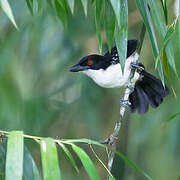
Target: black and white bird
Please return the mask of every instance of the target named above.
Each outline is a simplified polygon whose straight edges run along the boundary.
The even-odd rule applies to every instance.
[[[138,40],[128,40],[127,47],[127,58],[125,63],[124,72],[123,74],[122,69],[119,60],[118,52],[116,47],[112,47],[111,53],[107,52],[104,56],[95,54],[89,55],[84,57],[75,65],[70,68],[70,72],[77,72],[81,71],[92,79],[93,79],[95,83],[102,87],[107,88],[125,87],[129,86],[131,78],[131,69],[137,68],[136,79],[135,85],[129,96],[129,101],[131,112],[135,112],[137,110],[139,114],[143,114],[148,111],[149,105],[150,105],[154,108],[158,107],[163,101],[163,98],[169,94],[169,90],[167,86],[164,87],[161,81],[157,78],[151,74],[145,71],[144,67],[141,63],[137,64],[133,63],[140,57],[136,51],[138,46]]]

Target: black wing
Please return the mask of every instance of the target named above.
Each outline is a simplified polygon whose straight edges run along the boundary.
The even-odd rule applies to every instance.
[[[127,45],[127,58],[133,54],[137,48],[138,42],[137,40],[128,40]],[[111,50],[111,54],[110,55],[109,51],[103,56],[111,56],[111,57],[115,62],[118,61],[119,61],[119,59],[117,49],[115,45]]]

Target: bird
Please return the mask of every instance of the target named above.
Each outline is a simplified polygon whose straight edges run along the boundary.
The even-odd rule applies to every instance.
[[[138,40],[133,39],[127,41],[127,54],[123,72],[122,69],[119,58],[118,51],[116,46],[113,47],[110,52],[107,52],[103,55],[93,54],[83,57],[78,63],[74,65],[70,68],[70,72],[81,72],[89,77],[98,85],[104,88],[119,88],[128,87],[131,82],[131,70],[136,68],[136,73],[135,73],[137,77],[133,89],[132,86],[130,91],[128,103],[123,105],[130,107],[131,112],[136,112],[136,110],[139,114],[143,114],[148,111],[150,104],[153,108],[157,108],[163,101],[164,97],[166,97],[170,92],[169,88],[165,84],[164,87],[162,81],[150,73],[146,71],[144,65],[141,63],[134,63],[138,60],[139,56],[137,51],[138,47]],[[123,103],[123,100],[119,101]]]

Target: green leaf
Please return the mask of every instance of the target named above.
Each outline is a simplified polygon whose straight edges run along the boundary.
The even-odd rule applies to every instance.
[[[26,180],[39,180],[41,179],[40,176],[38,169],[30,153],[26,147],[24,147],[24,164],[23,162],[24,166],[23,164],[24,178]]]
[[[129,165],[134,168],[140,173],[148,179],[151,180],[152,178],[139,167],[131,161],[125,156],[119,152],[113,149],[108,146],[106,146],[96,141],[88,139],[68,139],[70,140],[65,140],[65,142],[72,143],[84,143],[97,145],[97,146],[105,148],[105,149],[108,148],[108,149],[113,151],[114,152],[119,156]]]
[[[5,179],[8,180],[21,180],[23,175],[23,133],[20,131],[13,131],[9,133],[7,147],[6,162]]]
[[[55,0],[55,6],[57,14],[62,23],[65,29],[67,26],[67,14],[64,2],[61,0]]]
[[[161,50],[160,48],[160,52],[156,60],[155,65],[155,69],[157,66],[158,61],[160,61],[160,56],[163,55],[163,67],[167,76],[168,77],[169,77],[169,73],[168,70],[169,72],[168,68],[169,70],[168,65],[168,60],[166,54],[165,49],[168,43],[172,37],[172,36],[175,32],[176,30],[177,20],[176,18],[172,25],[170,25],[163,40]]]
[[[11,21],[15,27],[17,30],[18,28],[18,27],[15,21],[11,8],[9,4],[8,0],[0,0],[0,5],[2,9],[6,14]]]
[[[87,16],[88,3],[88,0],[81,0],[84,10],[85,16]]]
[[[120,0],[120,17],[119,15],[120,21],[120,25],[119,27],[116,22],[116,30],[115,36],[116,46],[118,51],[120,62],[120,63],[123,71],[124,69],[124,67],[127,55],[127,44],[128,28],[128,5],[127,0]]]
[[[115,24],[115,17],[114,12],[110,3],[109,0],[106,0],[105,3],[105,22],[106,38],[108,46],[109,52],[111,52],[112,44],[114,36]]]
[[[117,151],[113,151],[121,158],[132,167],[135,169],[137,170],[135,171],[137,171],[143,175],[149,180],[151,180],[153,179],[140,168],[135,164],[131,161],[125,156],[121,153]]]
[[[120,15],[121,11],[120,9],[121,7],[121,0],[110,0],[112,6],[117,20],[119,28],[120,27],[120,23],[121,19],[120,21],[121,17]]]
[[[32,16],[33,14],[33,0],[26,0],[26,3],[31,14]]]
[[[73,157],[69,151],[65,146],[64,144],[60,143],[58,143],[61,147],[65,153],[68,157],[71,162],[71,163],[77,172],[79,173],[79,170]]]
[[[166,121],[167,122],[169,122],[174,119],[178,116],[180,115],[180,112],[176,113],[168,118]]]
[[[166,54],[165,49],[163,49],[162,54],[162,58],[163,62],[162,60],[163,68],[164,72],[167,78],[169,79],[170,78],[169,67],[169,66]]]
[[[93,163],[89,157],[84,150],[77,146],[73,144],[72,143],[72,148],[77,155],[80,159],[89,176],[91,178],[89,179],[95,180],[99,180],[99,177],[95,167]]]
[[[154,28],[152,22],[152,21],[149,10],[147,5],[146,0],[136,0],[136,4],[140,12],[143,19],[143,21],[145,25],[149,35],[149,37],[151,41],[152,48],[155,62],[156,62],[156,58],[158,58],[159,52],[157,41],[155,34]],[[159,75],[160,75],[160,78],[163,84],[164,84],[164,77],[163,70],[162,66],[161,61],[158,61],[157,67]]]
[[[41,156],[42,160],[43,174],[44,180],[60,180],[61,178],[60,170],[59,167],[57,151],[55,142],[50,138],[46,138],[43,140],[41,140]]]
[[[161,40],[163,40],[166,34],[167,30],[167,29],[163,16],[162,9],[159,3],[159,1],[149,0],[147,0],[148,3],[151,9],[152,15],[153,20],[157,30],[161,38]],[[171,42],[169,42],[165,49],[168,60],[169,63],[176,75],[178,76],[177,73],[175,62],[174,56],[173,47]]]
[[[176,19],[173,24],[169,27],[163,40],[163,46],[166,47],[166,46],[171,38],[172,38],[172,36],[174,33],[176,29],[177,21],[177,19]]]
[[[74,13],[74,9],[75,1],[73,0],[67,0],[67,2],[70,8],[72,15]]]
[[[103,10],[104,0],[96,0],[96,10],[95,19],[96,29],[96,33],[98,40],[99,50],[102,55],[102,44],[101,29],[101,23],[103,14]]]
[[[102,147],[107,147],[102,144],[96,141],[84,138],[80,139],[69,139],[64,142],[77,143],[83,143],[92,144]]]
[[[167,26],[168,22],[168,13],[166,0],[161,0],[161,3],[163,8],[164,16],[166,24]]]

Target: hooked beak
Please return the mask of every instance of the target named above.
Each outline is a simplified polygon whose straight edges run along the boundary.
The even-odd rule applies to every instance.
[[[75,65],[70,68],[70,72],[76,72],[86,70],[90,68],[87,66],[82,66],[78,64]]]

